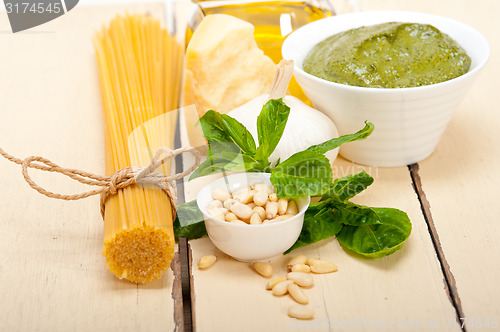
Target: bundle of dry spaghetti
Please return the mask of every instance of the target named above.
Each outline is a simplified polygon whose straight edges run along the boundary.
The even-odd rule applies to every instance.
[[[145,15],[128,15],[118,16],[94,36],[93,40],[98,64],[105,122],[106,172],[109,175],[128,166],[148,166],[154,153],[161,146],[173,147],[183,56],[183,49],[158,21]],[[175,243],[172,224],[175,217],[175,206],[171,196],[161,189],[141,186],[135,184],[118,190],[115,195],[109,195],[106,200],[104,214],[104,242],[103,253],[110,271],[120,278],[124,278],[136,283],[146,283],[160,278],[163,272],[169,268],[174,252]],[[170,165],[165,164],[158,170],[170,176]]]

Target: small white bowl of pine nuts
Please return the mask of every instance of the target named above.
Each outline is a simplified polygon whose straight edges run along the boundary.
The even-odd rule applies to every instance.
[[[209,238],[218,249],[237,260],[246,262],[267,261],[283,253],[295,243],[302,229],[304,214],[310,204],[310,197],[305,197],[290,199],[278,198],[271,183],[269,173],[240,173],[222,177],[210,183],[201,189],[197,198],[197,203],[205,218],[205,224]]]

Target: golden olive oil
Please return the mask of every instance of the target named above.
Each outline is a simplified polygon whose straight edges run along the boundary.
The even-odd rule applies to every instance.
[[[277,64],[282,59],[281,48],[284,40],[288,34],[302,26],[313,21],[330,16],[333,14],[328,1],[323,6],[321,1],[316,1],[321,7],[316,6],[307,1],[261,1],[201,0],[196,2],[201,12],[199,14],[200,22],[202,17],[212,14],[228,14],[249,22],[255,26],[255,31],[254,35],[259,48]],[[289,92],[293,95],[308,103],[309,102],[301,89],[293,78],[289,86]],[[188,43],[193,33],[193,27],[188,27],[186,34],[186,43]]]

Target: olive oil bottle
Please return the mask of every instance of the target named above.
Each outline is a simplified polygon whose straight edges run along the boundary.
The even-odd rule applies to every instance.
[[[194,2],[197,7],[188,25],[186,33],[186,46],[189,41],[196,27],[204,16],[212,14],[228,14],[249,22],[255,26],[255,31],[254,35],[259,48],[277,64],[282,59],[281,48],[284,40],[288,34],[307,23],[333,15],[333,10],[328,0],[319,0],[309,1],[305,0],[269,1],[213,0],[199,0]],[[289,86],[289,92],[293,95],[308,103],[309,102],[303,92],[293,78]]]

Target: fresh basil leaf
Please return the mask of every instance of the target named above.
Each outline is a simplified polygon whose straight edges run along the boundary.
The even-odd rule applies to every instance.
[[[344,202],[360,193],[373,183],[374,179],[367,173],[364,170],[356,174],[352,174],[335,180],[332,187],[325,195],[326,196],[338,201]]]
[[[196,200],[191,201],[177,206],[177,214],[173,224],[174,234],[176,240],[178,240],[180,237],[189,239],[196,239],[201,237],[207,234],[205,226],[203,213],[198,208]]]
[[[275,149],[279,142],[283,134],[288,118],[291,109],[285,104],[281,98],[279,99],[271,99],[264,105],[257,119],[257,129],[259,146],[256,151],[255,158],[263,163],[267,163],[269,157]]]
[[[374,130],[374,125],[366,120],[365,127],[354,134],[344,135],[337,138],[334,138],[324,142],[317,145],[313,145],[306,150],[310,151],[314,151],[323,154],[340,146],[345,143],[351,142],[353,141],[362,140],[369,136]]]
[[[204,136],[208,142],[232,142],[238,146],[244,154],[254,155],[256,151],[255,141],[249,131],[238,121],[228,115],[219,113],[212,110],[209,110],[199,119]]]
[[[381,223],[381,218],[378,214],[375,209],[370,207],[366,206],[359,205],[351,202],[334,202],[334,217],[339,220],[344,224],[355,226],[372,225]]]
[[[261,164],[257,162],[250,156],[241,154],[241,151],[235,151],[230,149],[228,144],[228,149],[225,151],[218,151],[215,153],[210,153],[205,161],[200,164],[190,176],[189,180],[195,179],[195,178],[212,174],[231,171],[254,172],[261,172],[262,170]]]
[[[333,236],[339,233],[342,228],[342,225],[339,220],[334,218],[331,206],[326,202],[322,201],[322,202],[312,204],[311,203],[304,216],[304,222],[302,230],[296,242],[284,253],[287,254],[293,250],[322,240]]]
[[[400,210],[391,208],[372,208],[380,217],[381,224],[357,226],[344,225],[341,231],[337,234],[337,238],[341,245],[347,249],[366,257],[375,258],[379,258],[393,253],[402,247],[404,243],[410,235],[412,227],[411,222],[406,213]]]
[[[319,196],[330,188],[333,176],[330,161],[323,155],[313,151],[303,151],[294,154],[290,157],[271,170],[271,181],[275,188],[278,197],[295,198],[305,196]]]
[[[240,171],[245,172],[245,165],[237,163],[229,163],[224,160],[216,159],[218,160],[207,160],[199,165],[199,166],[190,176],[189,181],[199,177],[220,173],[232,171]]]

